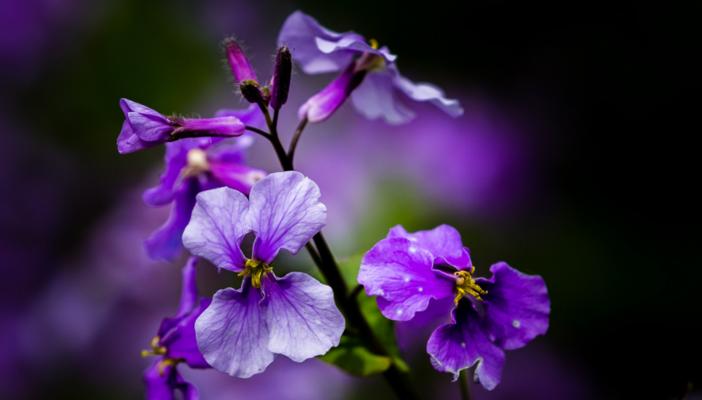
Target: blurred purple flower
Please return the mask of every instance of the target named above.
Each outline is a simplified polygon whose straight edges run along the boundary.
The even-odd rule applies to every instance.
[[[396,56],[390,53],[387,47],[378,48],[377,42],[372,39],[367,43],[363,36],[353,32],[338,33],[324,28],[313,18],[297,10],[289,16],[282,27],[278,41],[280,45],[288,45],[292,50],[294,59],[300,64],[303,71],[309,74],[343,71],[342,75],[301,107],[299,114],[313,122],[317,122],[327,118],[351,95],[354,106],[361,114],[370,119],[382,118],[389,124],[403,124],[413,119],[415,114],[401,103],[397,96],[398,91],[407,98],[417,102],[429,102],[454,117],[462,115],[463,110],[457,100],[446,98],[442,90],[430,83],[414,83],[401,75],[395,62]]]
[[[152,109],[127,99],[122,98],[119,105],[126,117],[117,140],[117,146],[119,153],[126,154],[162,144],[186,137],[198,136],[227,137],[241,136],[245,130],[245,122],[241,120],[234,114],[220,115],[216,117],[203,119],[167,117]],[[243,116],[247,113],[242,111]]]
[[[298,172],[282,172],[269,175],[253,186],[249,199],[239,192],[226,188],[211,190],[199,194],[191,219],[183,235],[183,243],[193,254],[206,258],[220,268],[235,272],[244,277],[241,289],[226,288],[218,291],[214,296],[211,304],[196,321],[195,327],[198,345],[208,363],[218,370],[237,377],[246,378],[261,372],[272,362],[275,354],[282,354],[297,362],[322,354],[338,344],[344,328],[344,318],[335,306],[332,289],[304,273],[292,272],[279,279],[273,272],[271,264],[282,248],[296,254],[323,226],[326,218],[326,207],[319,201],[320,193],[316,184]],[[240,247],[242,241],[249,232],[256,234],[251,259],[246,258]]]
[[[226,185],[247,195],[255,182],[264,177],[266,172],[247,166],[244,161],[243,151],[253,143],[253,137],[247,134],[241,137],[232,139],[214,138],[189,138],[166,144],[165,169],[161,176],[159,185],[145,191],[143,198],[146,203],[153,206],[160,206],[173,202],[171,213],[165,224],[151,235],[146,242],[146,250],[153,259],[172,260],[179,255],[182,248],[181,237],[195,203],[195,196],[201,191]],[[245,123],[253,125],[260,124],[260,114],[254,105],[244,111],[222,110],[216,114],[220,116],[235,116]]]
[[[545,284],[541,277],[525,275],[502,262],[493,265],[490,269],[493,275],[490,279],[474,278],[475,269],[457,231],[450,226],[442,225],[432,230],[409,233],[400,226],[392,228],[387,237],[379,242],[364,256],[357,279],[369,295],[377,296],[378,305],[383,315],[392,320],[405,321],[413,319],[416,313],[426,310],[430,301],[454,297],[454,305],[449,323],[439,326],[430,337],[426,347],[433,365],[438,371],[451,372],[456,380],[460,371],[476,365],[475,374],[482,386],[491,391],[499,382],[504,364],[504,350],[520,349],[537,336],[545,334],[549,323],[550,303]]]
[[[192,368],[201,369],[209,367],[199,350],[196,342],[194,325],[196,320],[210,303],[211,299],[198,297],[196,278],[196,265],[199,260],[195,257],[190,257],[183,268],[182,275],[182,289],[179,310],[175,317],[167,318],[162,321],[157,333],[150,343],[151,349],[142,351],[142,356],[154,355],[159,357],[144,373],[148,400],[163,400],[172,399],[174,391],[180,391],[187,400],[194,400],[198,398],[197,389],[182,378],[177,370],[177,364],[184,363]]]

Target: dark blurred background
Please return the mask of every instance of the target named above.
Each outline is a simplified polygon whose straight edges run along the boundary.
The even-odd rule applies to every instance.
[[[409,127],[387,128],[380,122],[363,122],[346,106],[339,120],[356,122],[315,127],[302,139],[311,160],[300,168],[310,174],[340,160],[346,167],[341,188],[359,197],[335,196],[333,182],[321,188],[340,208],[355,208],[350,217],[339,210],[337,221],[360,220],[356,224],[329,226],[340,257],[364,251],[392,225],[403,222],[409,229],[426,229],[444,221],[459,227],[479,266],[503,259],[520,269],[545,276],[553,303],[550,333],[526,349],[509,353],[503,384],[490,394],[475,386],[476,398],[678,398],[700,396],[701,361],[699,315],[700,250],[696,247],[700,181],[697,148],[691,141],[698,125],[687,123],[700,112],[682,97],[694,88],[692,56],[699,51],[699,7],[636,3],[471,1],[418,3],[386,1],[174,1],[0,0],[0,123],[1,253],[0,322],[2,398],[138,398],[141,394],[139,350],[146,346],[162,315],[174,312],[179,284],[177,266],[147,261],[140,243],[165,217],[166,210],[145,208],[139,192],[156,181],[163,153],[159,149],[121,157],[114,146],[123,118],[116,102],[125,96],[163,111],[207,115],[222,107],[243,106],[222,63],[220,39],[233,34],[243,40],[260,75],[267,77],[279,27],[290,12],[300,8],[334,31],[355,30],[390,46],[406,76],[439,84],[450,96],[464,99],[465,119],[439,123],[430,109]],[[253,383],[234,380],[228,392],[251,398],[354,398],[378,392],[356,380],[349,381],[328,365],[297,366],[278,360],[282,366]],[[422,389],[429,396],[456,397],[447,376],[430,372],[425,354],[408,357],[428,381]],[[465,140],[465,153],[422,155],[418,142]],[[327,392],[265,393],[261,388],[273,379],[298,381]],[[311,78],[297,72],[292,86],[309,95],[329,78]],[[259,142],[251,162],[273,170],[269,149]],[[393,170],[416,160],[431,169],[428,176]],[[445,177],[448,168],[464,169],[444,186],[432,186],[432,176]],[[216,288],[216,273],[205,273],[203,288]],[[337,159],[340,143],[359,150]],[[285,375],[296,368],[311,368],[308,375]],[[486,177],[479,170],[497,166],[500,172]],[[338,387],[317,384],[328,376]],[[360,172],[370,159],[376,170]],[[304,96],[288,107],[291,116]]]

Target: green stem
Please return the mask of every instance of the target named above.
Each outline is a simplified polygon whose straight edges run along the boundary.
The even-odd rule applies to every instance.
[[[375,354],[392,357],[375,335],[361,311],[356,297],[348,296],[348,289],[334,257],[323,235],[320,231],[313,238],[314,246],[309,242],[306,247],[315,263],[329,285],[333,290],[336,302],[341,311],[346,317],[348,327],[356,331],[367,348]],[[294,170],[293,165],[293,159],[297,143],[307,123],[306,118],[301,121],[294,135],[289,153],[285,151],[279,137],[277,129],[277,109],[272,120],[266,105],[259,105],[266,119],[270,133],[268,137],[273,146],[283,170],[288,171]],[[412,389],[407,374],[399,370],[394,363],[382,374],[398,398],[411,400],[420,399]]]

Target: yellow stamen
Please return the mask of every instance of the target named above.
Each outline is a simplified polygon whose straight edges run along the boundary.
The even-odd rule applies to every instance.
[[[158,362],[157,367],[160,376],[163,376],[165,369],[169,367],[169,366],[173,366],[182,360],[178,360],[169,358],[166,358]]]
[[[251,283],[254,288],[260,288],[262,279],[267,273],[272,271],[272,266],[255,259],[246,259],[245,267],[243,271],[239,272],[238,276],[245,277],[251,277]]]
[[[369,41],[369,45],[370,45],[372,49],[377,50],[379,47],[379,43],[376,39],[372,38]]]
[[[156,336],[151,339],[150,344],[151,349],[145,349],[141,351],[141,356],[144,357],[152,356],[165,355],[167,351],[167,347],[160,345],[160,336]]]
[[[469,295],[480,301],[483,301],[482,296],[487,294],[488,292],[480,287],[475,281],[472,276],[475,270],[475,266],[472,266],[470,271],[461,270],[454,273],[456,280],[456,296],[453,301],[457,305],[461,298]]]

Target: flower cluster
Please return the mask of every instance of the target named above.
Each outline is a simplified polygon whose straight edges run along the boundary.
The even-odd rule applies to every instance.
[[[436,370],[452,373],[456,379],[461,370],[477,365],[475,370],[476,378],[487,389],[492,390],[499,382],[505,357],[503,351],[521,348],[538,335],[545,334],[548,328],[550,304],[545,284],[541,277],[525,275],[503,262],[491,265],[492,278],[488,279],[473,276],[476,270],[473,265],[467,248],[463,247],[460,235],[453,227],[442,225],[432,230],[409,233],[401,226],[392,228],[387,237],[379,242],[364,256],[357,279],[369,295],[376,296],[380,310],[385,317],[398,321],[412,320],[416,314],[427,309],[431,300],[454,299],[450,322],[437,328],[429,339],[426,347]]]
[[[326,354],[338,346],[361,346],[360,351],[350,351],[352,368],[335,356],[327,359],[345,369],[362,370],[366,358],[353,358],[360,354],[371,354],[385,361],[377,372],[393,369],[385,377],[399,398],[415,397],[405,383],[397,354],[393,356],[361,312],[356,291],[351,293],[321,232],[326,222],[326,209],[317,184],[292,168],[296,145],[307,123],[319,123],[331,117],[350,96],[354,107],[365,117],[400,125],[415,116],[401,101],[429,102],[455,118],[464,112],[456,100],[448,99],[434,84],[414,83],[401,75],[390,50],[354,32],[338,33],[325,28],[311,17],[297,11],[287,18],[281,31],[271,79],[261,83],[238,42],[228,38],[224,43],[225,55],[240,94],[251,106],[242,110],[220,110],[211,118],[184,118],[166,115],[125,98],[119,102],[125,118],[116,148],[123,154],[165,145],[165,168],[158,185],[144,192],[144,201],[151,206],[173,205],[169,220],[146,240],[146,249],[153,259],[174,260],[185,248],[191,255],[183,270],[183,291],[177,316],[164,319],[144,356],[157,356],[144,375],[149,399],[172,399],[176,393],[187,399],[198,399],[198,391],[177,372],[180,363],[196,369],[212,368],[240,379],[263,372],[279,354],[298,362]],[[540,277],[524,275],[502,262],[491,266],[492,278],[477,278],[470,256],[455,228],[443,225],[433,230],[410,233],[398,226],[364,255],[357,278],[369,296],[377,296],[378,309],[388,320],[407,321],[428,308],[432,300],[454,298],[449,322],[438,327],[428,340],[427,351],[436,370],[458,374],[475,365],[475,376],[486,389],[494,388],[500,380],[505,350],[517,349],[547,331],[550,306],[545,284]],[[308,74],[339,72],[338,76],[298,108],[299,122],[287,151],[278,135],[278,113],[288,100],[293,60]],[[239,288],[225,287],[209,298],[197,296],[195,264],[204,259],[219,269],[231,272],[240,280]],[[284,171],[269,174],[247,164],[243,153],[252,143],[257,134],[271,143]],[[303,272],[291,272],[281,276],[273,272],[281,249],[296,255],[303,247],[309,252],[326,284]]]

